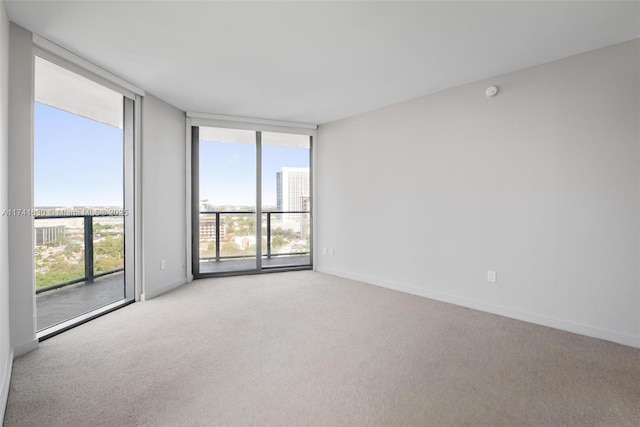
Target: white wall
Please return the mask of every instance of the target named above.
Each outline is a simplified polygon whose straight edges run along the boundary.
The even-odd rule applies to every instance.
[[[29,209],[33,207],[33,144],[32,140],[33,126],[33,72],[32,33],[12,23],[10,28],[9,77],[9,139],[8,156],[9,160],[8,177],[9,186],[8,195],[8,204],[10,209]],[[28,215],[9,216],[9,262],[11,343],[15,357],[37,348],[37,341],[35,337],[35,312],[33,252],[33,217]]]
[[[185,113],[153,96],[147,94],[143,102],[142,133],[142,221],[145,298],[149,299],[185,283],[187,275],[186,271],[185,206],[185,128],[186,124]],[[161,260],[166,260],[166,268],[161,270]]]
[[[4,0],[0,1],[0,421],[3,417],[8,393],[12,361],[12,353],[10,341],[9,316],[9,280],[8,269],[9,265],[8,252],[8,217],[2,214],[8,207],[8,97],[9,68],[8,64],[9,48],[9,23]]]
[[[640,40],[629,42],[457,88],[332,123],[320,126],[317,149],[316,236],[316,266],[318,270],[630,345],[640,346],[640,290],[639,279],[640,209],[639,164]],[[499,96],[489,99],[484,96],[486,86],[499,85]],[[499,273],[495,285],[485,279],[488,269]],[[335,256],[322,255],[323,248],[335,248]]]

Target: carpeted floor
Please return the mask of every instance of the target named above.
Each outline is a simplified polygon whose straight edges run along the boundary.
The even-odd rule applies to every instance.
[[[75,426],[296,425],[551,426],[640,426],[640,350],[484,313],[310,271],[296,272],[201,280],[147,302],[134,304],[43,342],[38,350],[15,360],[4,426]]]

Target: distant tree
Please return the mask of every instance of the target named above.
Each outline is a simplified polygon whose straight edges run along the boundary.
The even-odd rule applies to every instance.
[[[215,246],[215,241],[210,241],[207,246],[206,249],[202,250],[200,255],[203,257],[207,257],[214,256],[215,254],[215,250],[216,244]]]
[[[99,258],[94,261],[94,273],[101,273],[111,271],[118,269],[123,268],[123,264],[122,260],[117,259],[108,257],[106,258]]]
[[[298,233],[289,229],[277,228],[272,231],[272,236],[279,236],[283,237],[287,242],[296,238]]]
[[[36,289],[61,283],[81,278],[84,276],[84,268],[82,264],[72,264],[67,262],[61,257],[57,257],[54,261],[49,264],[49,270],[45,273],[36,272]]]
[[[228,242],[224,242],[221,246],[221,251],[220,251],[222,256],[228,256],[239,255],[244,254],[244,251],[242,250],[240,246],[233,241],[226,241]]]
[[[272,242],[271,244],[272,248],[277,249],[278,249],[285,245],[286,243],[285,239],[281,236],[279,235],[275,235],[277,236],[272,237]]]
[[[94,252],[96,256],[103,256],[115,258],[120,260],[124,258],[124,237],[121,235],[115,237],[111,235],[106,235],[105,237],[94,244]]]
[[[83,250],[82,246],[76,243],[70,243],[66,245],[64,250],[63,253],[66,258],[71,258],[76,254],[82,252]]]
[[[99,273],[110,271],[124,267],[124,235],[114,236],[108,234],[94,244],[94,272]]]

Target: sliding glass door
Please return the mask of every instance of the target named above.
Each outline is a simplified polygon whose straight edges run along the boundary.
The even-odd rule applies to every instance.
[[[262,156],[262,227],[265,244],[262,256],[262,265],[265,269],[270,268],[307,265],[311,265],[311,216],[310,212],[311,194],[310,163],[310,136],[264,132],[261,134]]]
[[[133,300],[133,266],[132,262],[133,218],[128,216],[133,200],[133,136],[134,100],[37,55],[35,61],[34,150],[34,248],[37,331],[47,336],[51,330],[64,329],[104,307]]]
[[[199,277],[289,269],[309,268],[311,264],[311,136],[211,127],[194,127],[192,131],[193,267],[194,276]]]
[[[199,143],[197,144],[199,180],[198,213],[198,245],[200,274],[253,270],[257,269],[256,214],[256,172],[256,145],[255,132],[207,127],[200,127],[199,132]]]

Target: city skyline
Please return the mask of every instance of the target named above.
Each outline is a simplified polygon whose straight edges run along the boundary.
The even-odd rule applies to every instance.
[[[277,189],[277,209],[280,211],[297,211],[308,210],[309,198],[309,168],[301,168],[283,167],[276,173]]]

